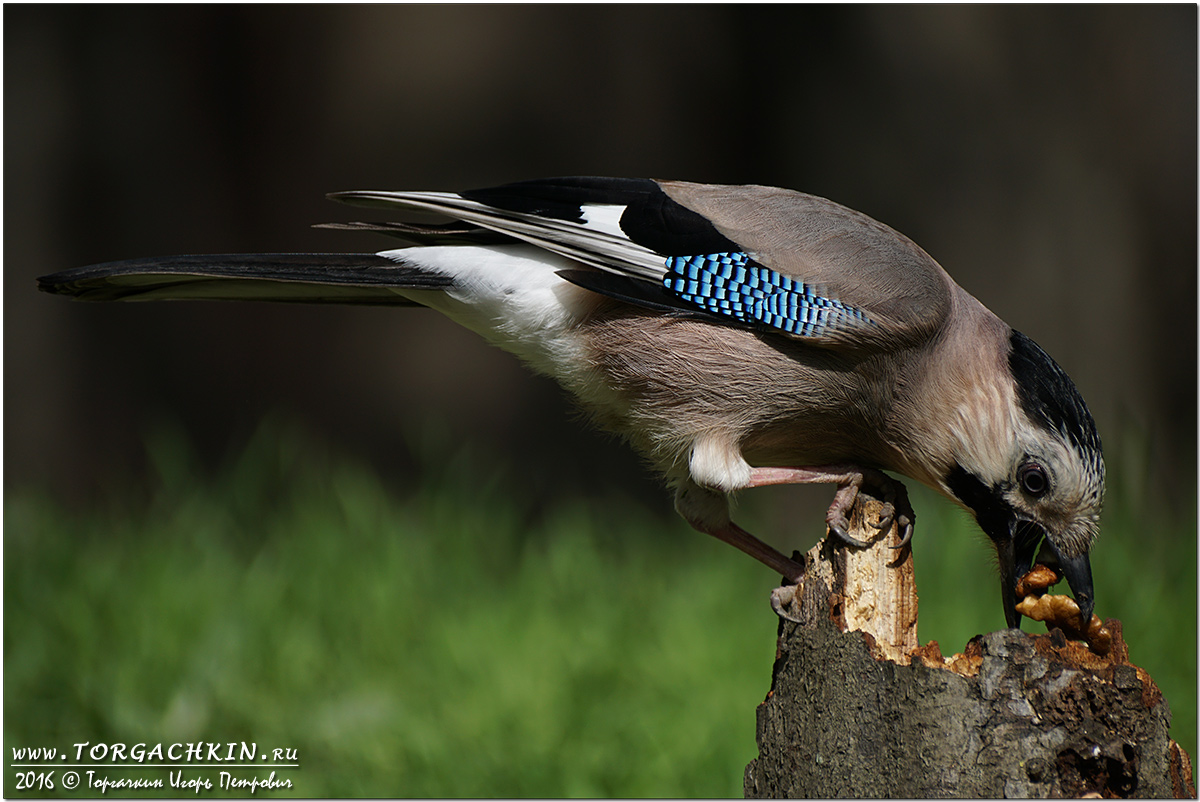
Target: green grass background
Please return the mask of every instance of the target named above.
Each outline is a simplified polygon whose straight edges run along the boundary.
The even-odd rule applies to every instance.
[[[284,772],[295,788],[271,796],[740,796],[744,765],[755,756],[755,708],[769,688],[776,624],[766,599],[776,578],[756,563],[666,515],[668,500],[656,510],[599,488],[593,496],[536,501],[523,496],[513,462],[426,439],[419,487],[386,487],[361,464],[333,453],[292,426],[267,424],[240,455],[215,473],[202,470],[182,437],[159,433],[150,444],[157,477],[148,487],[133,482],[91,510],[71,510],[44,489],[14,486],[6,494],[4,528],[4,733],[7,765],[13,746],[70,748],[73,743],[240,741],[297,749],[302,768]],[[1122,619],[1132,659],[1155,677],[1174,711],[1174,737],[1196,754],[1196,541],[1193,503],[1184,521],[1149,506],[1132,482],[1111,481],[1103,537],[1093,554],[1099,614]],[[966,516],[942,500],[913,488],[920,519],[915,545],[922,642],[936,638],[949,655],[981,630],[1001,625],[998,586],[986,541]],[[4,794],[17,797],[13,769],[6,766]],[[765,525],[749,507],[741,517],[749,528]],[[147,770],[110,776],[166,777]]]

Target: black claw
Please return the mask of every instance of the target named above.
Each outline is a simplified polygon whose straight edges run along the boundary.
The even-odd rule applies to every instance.
[[[852,547],[863,549],[869,548],[870,544],[859,540],[851,536],[844,527],[836,524],[829,524],[829,531],[844,543]]]
[[[775,613],[782,619],[796,623],[802,623],[802,621],[792,615],[788,610],[792,603],[795,593],[798,589],[796,585],[778,587],[773,590],[771,596],[771,606]]]
[[[873,525],[878,531],[884,531],[891,527],[892,524],[895,519],[895,511],[893,510],[881,516],[878,522]]]
[[[903,549],[910,544],[915,528],[912,522],[902,519],[900,524],[903,532],[901,541],[897,545],[890,547],[895,550]]]

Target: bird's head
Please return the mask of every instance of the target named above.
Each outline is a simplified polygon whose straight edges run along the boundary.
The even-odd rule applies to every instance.
[[[1019,627],[1020,615],[1015,611],[1017,582],[1037,560],[1054,564],[1067,580],[1086,623],[1092,615],[1094,599],[1089,552],[1096,537],[1104,492],[1105,472],[1100,439],[1087,407],[1071,379],[1041,348],[1020,332],[1012,331],[1007,361],[1014,388],[1005,414],[1007,435],[987,449],[968,450],[944,479],[945,485],[972,513],[997,550],[1006,620],[1010,627]]]

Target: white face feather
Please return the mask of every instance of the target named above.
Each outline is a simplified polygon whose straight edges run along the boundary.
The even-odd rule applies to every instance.
[[[1066,439],[1029,420],[1011,398],[1005,403],[963,405],[950,420],[950,427],[960,439],[958,462],[967,471],[996,493],[1019,519],[1037,522],[1063,553],[1072,556],[1087,553],[1097,535],[1104,488],[1104,461],[1084,456]],[[1049,489],[1042,495],[1032,496],[1021,488],[1020,472],[1029,462],[1040,466],[1047,476]],[[974,423],[973,433],[966,437],[957,427]]]
[[[1038,426],[1031,426],[1019,435],[1020,452],[1014,456],[1013,467],[1018,467],[1027,459],[1042,467],[1049,479],[1049,490],[1041,497],[1032,497],[1021,489],[1019,479],[1015,475],[1009,478],[1005,498],[1018,514],[1042,525],[1064,554],[1071,556],[1088,553],[1098,534],[1104,487],[1104,465],[1102,460],[1093,460],[1082,454],[1067,440],[1054,436]]]

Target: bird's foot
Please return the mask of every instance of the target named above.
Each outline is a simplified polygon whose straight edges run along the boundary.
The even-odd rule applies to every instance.
[[[900,542],[892,549],[902,549],[910,544],[914,531],[916,515],[909,500],[906,487],[903,483],[880,471],[867,469],[864,473],[864,482],[882,495],[875,496],[884,502],[879,521],[874,526],[881,531],[889,529],[894,524],[899,528]]]
[[[909,501],[905,484],[876,469],[849,470],[831,480],[839,482],[839,488],[827,513],[826,520],[830,533],[848,545],[857,548],[867,548],[870,544],[849,535],[848,515],[860,492],[865,492],[880,500],[883,504],[878,521],[871,526],[881,531],[887,530],[894,524],[899,528],[900,542],[891,548],[902,549],[910,544],[915,524],[915,514]]]
[[[773,589],[771,595],[771,606],[775,613],[782,619],[796,623],[803,622],[790,612],[796,600],[797,595],[802,589],[803,585],[785,584]]]
[[[892,548],[901,549],[908,545],[912,537],[916,516],[909,502],[906,489],[902,483],[879,470],[847,464],[838,464],[808,468],[795,468],[759,467],[752,470],[748,487],[803,483],[836,483],[839,487],[826,516],[826,523],[831,533],[845,544],[857,548],[867,548],[870,544],[849,535],[848,515],[859,493],[864,490],[884,503],[880,518],[874,526],[881,531],[889,528],[895,523],[900,529],[901,542]]]

